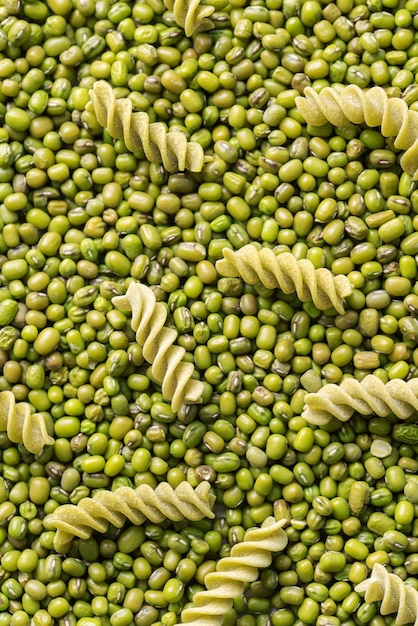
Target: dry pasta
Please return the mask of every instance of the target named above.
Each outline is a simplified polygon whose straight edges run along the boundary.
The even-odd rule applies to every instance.
[[[409,109],[405,101],[400,98],[389,98],[383,88],[376,86],[364,91],[354,84],[345,87],[339,92],[331,87],[326,87],[319,94],[312,87],[307,87],[304,91],[304,97],[296,97],[296,104],[299,111],[307,122],[315,126],[320,126],[328,122],[335,126],[343,126],[350,123],[359,124],[365,123],[369,127],[380,126],[383,137],[395,137],[394,147],[405,151],[400,161],[401,167],[408,173],[418,178],[418,112]]]
[[[305,397],[305,406],[301,416],[314,425],[326,425],[334,416],[341,421],[348,421],[355,411],[363,415],[370,415],[375,414],[381,417],[387,416],[392,413],[400,419],[408,419],[418,408],[418,379],[412,379],[405,381],[398,379],[391,380],[385,384],[376,376],[370,374],[360,381],[353,378],[344,379],[339,385],[333,384],[327,384],[316,393],[308,393]]]
[[[11,391],[2,391],[0,394],[0,432],[7,432],[8,439],[15,443],[23,443],[25,447],[30,453],[39,454],[46,445],[52,445],[54,442],[53,438],[48,435],[45,419],[41,413],[31,413],[31,405],[25,402],[16,402],[14,395]]]
[[[210,493],[210,483],[206,481],[201,483],[194,489],[188,482],[183,481],[174,489],[166,482],[159,483],[155,489],[146,484],[139,485],[136,489],[128,487],[120,487],[113,491],[102,490],[97,492],[90,498],[84,498],[76,505],[66,504],[59,507],[52,513],[52,523],[58,529],[54,539],[54,546],[56,551],[62,553],[67,551],[74,536],[84,539],[90,537],[93,531],[104,533],[110,524],[118,528],[123,527],[126,518],[136,525],[141,525],[146,519],[156,524],[160,523],[166,519],[177,522],[183,520],[198,521],[205,517],[214,518],[213,508],[215,496]]]
[[[203,6],[200,4],[201,0],[164,0],[164,4],[168,10],[173,12],[174,19],[179,26],[183,28],[187,37],[189,37],[195,33],[211,29],[214,26],[209,17],[215,10],[213,6]]]
[[[93,87],[89,93],[98,122],[102,127],[106,128],[112,137],[118,139],[123,138],[127,148],[134,153],[143,151],[147,160],[153,163],[162,163],[166,170],[172,172],[188,169],[194,172],[201,172],[205,160],[203,148],[196,142],[189,142],[182,132],[168,131],[164,123],[158,122],[150,123],[148,114],[144,112],[132,112],[133,105],[129,98],[116,99],[111,85],[105,81],[99,80]]]
[[[232,607],[233,599],[239,597],[244,593],[245,583],[257,580],[258,576],[258,570],[269,566],[272,561],[272,552],[282,551],[286,546],[288,541],[287,536],[282,527],[286,524],[286,520],[275,521],[273,517],[269,517],[263,523],[261,527],[247,530],[243,541],[233,546],[229,556],[219,560],[216,566],[216,572],[212,572],[206,575],[204,581],[206,590],[197,592],[193,597],[193,603],[182,611],[181,616],[182,623],[191,626],[222,626],[225,613]]]
[[[380,602],[380,615],[387,615],[393,613],[397,613],[395,622],[396,626],[401,626],[407,624],[412,624],[418,626],[418,591],[412,587],[404,584],[403,580],[396,574],[389,573],[382,564],[377,563],[373,565],[371,576],[357,585],[354,590],[359,593],[363,593],[367,603]]]
[[[341,275],[333,276],[331,272],[325,268],[315,269],[314,265],[307,259],[298,260],[290,253],[285,252],[276,256],[272,250],[268,248],[259,249],[253,244],[247,244],[237,251],[233,251],[227,248],[223,250],[224,258],[216,262],[216,268],[221,275],[229,277],[240,276],[247,284],[255,284],[260,281],[265,287],[272,289],[279,287],[285,294],[295,293],[302,302],[312,301],[318,309],[324,310],[334,307],[339,313],[344,314],[343,299],[352,293],[352,288],[346,276]]]
[[[125,296],[115,297],[112,302],[120,309],[124,311],[132,311],[131,327],[136,331],[136,340],[143,349],[144,359],[151,364],[151,371],[156,381],[162,385],[162,392],[165,398],[171,401],[173,411],[178,411],[182,405],[199,402],[203,392],[203,383],[191,378],[194,372],[194,364],[182,361],[186,349],[174,344],[177,334],[175,330],[164,326],[167,316],[167,311],[165,305],[156,301],[155,295],[149,287],[138,283],[130,283]]]

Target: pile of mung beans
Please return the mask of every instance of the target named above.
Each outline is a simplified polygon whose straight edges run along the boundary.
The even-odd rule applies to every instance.
[[[352,125],[343,128],[306,126],[294,104],[308,84],[318,90],[328,85],[382,86],[391,97],[402,97],[411,109],[418,110],[418,0],[204,0],[214,8],[212,29],[187,37],[161,0],[0,0],[0,391],[8,390],[43,416],[55,443],[35,456],[0,432],[0,626],[174,626],[208,574],[250,527],[259,526],[269,515],[287,519],[288,544],[225,616],[223,626],[391,626],[395,616],[381,617],[377,603],[369,604],[354,589],[378,562],[418,590],[418,427],[413,416],[400,429],[397,418],[354,415],[351,421],[314,428],[301,417],[306,393],[318,391],[322,385],[373,374],[385,381],[418,377],[418,185],[399,167],[400,151],[376,129]],[[67,555],[54,552],[52,514],[61,504],[74,504],[102,489],[187,481],[194,487],[208,479],[217,500],[215,521],[129,525],[73,542]],[[173,412],[146,364],[127,315],[113,306],[112,297],[124,294],[131,280],[146,284],[167,307],[169,320],[204,386],[203,402]],[[226,247],[235,250],[253,242],[309,260],[315,265],[348,276],[353,288],[342,316],[332,309],[324,312],[281,292],[219,276],[214,265]],[[135,109],[200,143],[210,158],[200,173],[170,173],[129,150],[99,125],[89,102],[89,90],[98,79],[110,82],[117,97],[129,97]]]

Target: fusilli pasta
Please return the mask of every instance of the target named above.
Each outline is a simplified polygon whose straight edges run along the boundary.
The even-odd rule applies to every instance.
[[[335,126],[343,126],[349,123],[360,124],[364,123],[370,127],[380,126],[383,137],[395,137],[394,147],[405,151],[400,161],[401,167],[408,173],[418,178],[418,112],[409,109],[405,101],[400,98],[389,98],[383,88],[376,86],[364,91],[354,84],[345,87],[339,92],[331,87],[326,87],[319,94],[312,87],[306,87],[303,97],[296,97],[296,105],[299,111],[307,122],[315,126],[320,126],[328,122]]]
[[[380,615],[386,615],[397,612],[395,624],[399,626],[407,624],[412,624],[418,626],[418,591],[412,587],[404,584],[403,580],[396,574],[389,573],[382,564],[374,563],[371,576],[357,585],[354,590],[359,593],[364,593],[365,602],[371,603],[377,601],[381,602],[380,609]]]
[[[162,392],[165,398],[171,401],[173,411],[178,411],[183,404],[195,403],[199,401],[203,392],[203,383],[191,378],[195,369],[192,363],[182,361],[186,349],[174,344],[177,334],[175,330],[164,326],[167,316],[167,311],[165,305],[156,301],[155,295],[149,287],[138,283],[130,283],[125,296],[115,297],[112,302],[120,309],[124,311],[132,311],[131,327],[136,331],[136,340],[143,349],[143,355],[145,359],[152,367],[151,371],[156,381],[162,385]]]
[[[90,537],[93,531],[104,533],[110,524],[118,528],[122,527],[126,519],[130,520],[134,525],[141,525],[146,519],[156,524],[166,519],[177,521],[187,520],[198,521],[205,517],[214,518],[212,508],[216,497],[210,493],[210,482],[201,482],[195,490],[188,482],[183,481],[174,489],[166,482],[159,483],[155,489],[146,484],[142,484],[135,489],[128,487],[120,487],[113,491],[102,490],[97,492],[90,498],[84,498],[76,505],[66,504],[59,507],[52,513],[52,523],[57,529],[54,541],[55,550],[62,553],[67,551],[74,536],[84,539]]]
[[[194,595],[192,605],[185,608],[181,615],[182,622],[192,626],[222,626],[225,613],[232,607],[233,599],[238,597],[244,593],[245,583],[257,580],[258,576],[258,569],[268,567],[272,561],[272,552],[282,551],[286,546],[288,541],[287,536],[282,527],[286,524],[286,520],[275,521],[273,517],[268,517],[260,528],[247,529],[243,541],[234,545],[231,550],[230,556],[220,559],[216,566],[216,572],[211,572],[205,576],[204,583],[207,590],[198,592]]]
[[[183,28],[187,37],[189,37],[195,33],[205,31],[210,29],[214,26],[209,17],[215,10],[213,6],[203,6],[200,4],[201,0],[164,0],[164,4],[168,10],[173,12],[174,19],[179,26]]]
[[[381,417],[385,417],[392,413],[400,419],[408,419],[418,408],[418,379],[412,379],[405,381],[398,379],[391,380],[385,384],[377,376],[368,375],[360,381],[353,378],[344,379],[340,384],[327,384],[315,393],[308,393],[305,397],[305,406],[301,416],[314,425],[326,425],[334,416],[339,420],[344,422],[350,419],[355,411],[363,415],[375,414]]]
[[[312,301],[319,310],[324,310],[334,307],[339,313],[344,314],[343,299],[352,293],[352,288],[346,276],[341,275],[333,276],[331,272],[325,268],[315,269],[314,265],[307,259],[297,260],[291,253],[285,252],[276,256],[272,250],[268,248],[257,249],[253,244],[247,244],[235,252],[227,248],[223,249],[224,259],[216,261],[216,268],[221,275],[229,277],[235,277],[240,276],[247,284],[254,284],[260,282],[269,289],[279,288],[286,294],[295,293],[302,302]]]
[[[46,445],[52,445],[54,442],[53,438],[49,436],[46,428],[45,419],[41,413],[31,413],[31,405],[25,402],[16,402],[14,395],[11,391],[2,391],[0,394],[0,432],[7,432],[8,439],[15,443],[23,443],[25,447],[30,453],[37,454],[41,452]]]
[[[127,148],[133,152],[143,151],[147,160],[153,163],[162,163],[166,170],[172,172],[188,169],[194,172],[201,172],[205,159],[203,148],[196,142],[189,142],[181,132],[169,131],[163,123],[159,122],[150,123],[148,114],[144,112],[132,112],[133,105],[129,98],[116,99],[111,85],[105,81],[101,80],[94,84],[89,93],[98,122],[102,127],[106,128],[112,137],[118,139],[123,138]]]

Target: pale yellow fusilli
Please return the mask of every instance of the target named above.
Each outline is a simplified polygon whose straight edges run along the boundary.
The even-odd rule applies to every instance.
[[[143,349],[143,357],[151,366],[151,372],[155,379],[162,387],[163,396],[171,402],[173,411],[178,411],[183,404],[196,403],[200,401],[203,391],[203,383],[191,378],[194,372],[193,364],[182,360],[186,351],[181,346],[173,345],[177,338],[176,330],[164,326],[167,318],[167,310],[164,304],[156,301],[153,291],[148,287],[139,283],[130,283],[125,296],[117,296],[112,300],[113,304],[125,312],[132,311],[131,327],[136,331],[136,340]]]
[[[413,624],[413,626],[418,626],[418,591],[412,587],[404,584],[403,580],[396,574],[389,573],[383,565],[377,563],[373,565],[371,576],[357,585],[354,590],[359,593],[364,593],[365,601],[369,603],[376,602],[381,602],[380,607],[380,615],[387,615],[393,613],[397,613],[395,622],[396,626],[402,626],[408,624]]]
[[[75,537],[86,539],[95,531],[102,533],[106,532],[110,523],[117,528],[122,527],[127,519],[136,525],[141,525],[146,519],[156,524],[168,519],[176,522],[184,520],[197,521],[206,518],[215,518],[212,509],[216,497],[209,492],[211,483],[205,481],[201,483],[194,489],[188,482],[183,481],[174,489],[166,482],[159,483],[155,489],[144,483],[135,489],[128,487],[120,487],[113,491],[102,490],[97,492],[90,498],[83,498],[77,505],[67,504],[58,507],[53,513],[51,519],[57,530],[54,540],[54,547],[56,551],[62,553],[68,551],[71,541]]]
[[[391,380],[385,384],[377,376],[370,374],[360,381],[353,378],[344,379],[340,384],[327,384],[315,393],[308,393],[305,397],[305,406],[301,416],[314,425],[325,425],[334,417],[343,422],[349,420],[355,411],[363,415],[370,415],[374,414],[383,417],[393,414],[400,419],[408,419],[418,408],[418,379],[411,379],[407,381],[397,379]]]
[[[314,305],[322,311],[333,307],[340,313],[344,313],[343,299],[352,293],[352,287],[347,277],[342,275],[335,276],[326,268],[315,269],[314,265],[307,259],[297,260],[291,253],[285,252],[277,255],[269,248],[258,249],[254,244],[248,244],[236,251],[224,248],[223,252],[224,258],[216,262],[216,269],[222,275],[228,277],[235,277],[240,276],[247,284],[254,284],[261,282],[266,288],[273,289],[278,288],[286,294],[295,293],[302,302],[313,301]]]
[[[111,85],[105,81],[101,80],[94,84],[89,93],[98,122],[102,127],[107,129],[112,138],[123,139],[126,146],[132,152],[143,152],[147,160],[153,163],[162,163],[165,169],[170,172],[181,171],[187,169],[197,173],[201,171],[205,161],[204,150],[198,142],[189,142],[182,132],[168,131],[164,123],[158,122],[150,123],[148,114],[144,112],[133,112],[132,101],[128,98],[116,99]]]
[[[272,561],[272,553],[282,551],[288,543],[287,535],[281,528],[286,524],[286,520],[275,521],[273,517],[268,517],[261,527],[247,530],[243,541],[234,545],[231,550],[230,556],[220,559],[216,566],[216,572],[211,572],[205,576],[204,583],[207,590],[197,592],[193,597],[193,603],[182,611],[181,616],[182,623],[191,626],[222,626],[225,613],[233,606],[233,599],[240,597],[244,592],[246,583],[256,581],[258,577],[258,570],[269,566]]]
[[[187,37],[189,37],[195,33],[205,31],[210,29],[214,26],[209,17],[215,10],[214,7],[208,6],[203,6],[200,4],[201,0],[164,0],[164,5],[168,10],[173,12],[174,19],[179,26],[183,28]]]
[[[48,435],[44,416],[40,413],[31,413],[31,405],[25,402],[16,402],[14,395],[11,391],[2,391],[0,394],[0,432],[6,432],[9,439],[14,443],[23,443],[25,447],[30,453],[39,454],[46,445],[53,445],[54,439]]]
[[[306,87],[303,97],[296,97],[296,106],[303,117],[309,124],[320,126],[328,122],[335,126],[344,126],[350,123],[359,124],[365,123],[368,127],[375,127],[380,126],[382,135],[388,138],[395,138],[394,147],[405,151],[400,160],[400,164],[404,171],[418,178],[418,112],[409,109],[405,101],[400,98],[389,98],[383,88],[376,86],[364,91],[355,85],[349,85],[338,91],[331,87],[326,87],[318,93],[311,87]]]

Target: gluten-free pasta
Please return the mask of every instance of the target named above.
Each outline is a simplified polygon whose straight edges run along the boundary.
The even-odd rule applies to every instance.
[[[402,579],[397,575],[393,573],[389,573],[382,564],[374,563],[371,576],[357,585],[354,590],[358,593],[364,593],[365,601],[369,603],[376,602],[380,602],[380,615],[387,615],[397,613],[395,622],[396,626],[402,626],[408,624],[418,626],[418,591],[411,586],[405,585]]]
[[[282,527],[286,524],[287,520],[275,521],[273,517],[269,517],[263,523],[261,527],[247,530],[243,541],[236,544],[231,548],[230,556],[220,559],[217,563],[215,572],[208,573],[204,579],[205,591],[199,591],[194,595],[192,604],[184,609],[181,614],[182,623],[191,626],[222,626],[225,613],[232,607],[233,601],[244,593],[245,583],[257,580],[258,576],[258,570],[269,566],[272,561],[272,553],[282,551],[288,543],[287,535]]]
[[[277,255],[269,248],[258,249],[254,244],[248,244],[236,251],[225,248],[223,252],[224,258],[216,261],[216,268],[221,275],[228,277],[235,277],[240,276],[247,284],[254,284],[261,282],[266,288],[273,289],[278,288],[286,294],[295,293],[302,302],[313,301],[314,305],[322,311],[333,307],[340,313],[344,313],[343,299],[352,294],[352,287],[347,277],[342,275],[335,276],[326,268],[316,269],[312,262],[307,259],[297,260],[291,253],[285,252]]]
[[[335,126],[344,126],[350,123],[359,124],[365,123],[368,127],[375,127],[380,126],[382,135],[387,138],[395,138],[393,147],[405,151],[400,160],[400,164],[404,171],[418,178],[418,112],[409,109],[405,101],[397,97],[389,98],[383,88],[377,86],[364,90],[355,85],[349,85],[338,91],[331,87],[326,87],[318,93],[311,87],[306,87],[304,91],[304,97],[296,97],[296,105],[305,120],[310,124],[316,126],[321,126],[328,122]]]
[[[105,533],[110,523],[117,528],[122,527],[127,519],[137,526],[148,520],[157,524],[167,519],[177,522],[184,520],[197,521],[206,517],[213,518],[214,514],[212,508],[216,497],[210,493],[210,483],[206,481],[199,483],[195,490],[188,482],[183,481],[174,489],[166,482],[159,483],[155,489],[146,484],[139,485],[136,489],[122,486],[112,491],[104,490],[98,491],[91,497],[82,498],[77,505],[66,504],[59,507],[52,513],[52,523],[57,529],[54,540],[54,547],[56,551],[62,553],[67,551],[74,537],[85,539],[89,538],[94,531]]]
[[[418,408],[418,379],[411,379],[407,381],[399,379],[391,380],[387,383],[383,383],[377,376],[370,374],[360,381],[353,378],[344,379],[340,384],[327,384],[315,393],[308,393],[305,397],[305,406],[301,416],[314,425],[325,425],[334,417],[344,422],[350,419],[355,411],[363,415],[370,415],[374,414],[383,417],[393,414],[400,419],[408,419]]]
[[[206,6],[201,5],[201,0],[164,0],[164,4],[168,10],[173,12],[174,18],[177,24],[183,28],[187,37],[191,36],[195,33],[208,30],[212,28],[213,24],[209,18],[210,15],[215,11],[214,7],[206,5]]]
[[[121,310],[126,312],[132,311],[131,327],[136,331],[136,340],[143,350],[143,357],[151,366],[151,372],[157,382],[161,384],[164,397],[171,401],[173,411],[178,411],[182,405],[199,402],[203,392],[203,383],[191,378],[194,372],[193,364],[182,360],[186,352],[184,348],[173,344],[177,338],[177,332],[172,328],[165,327],[167,316],[167,310],[164,304],[156,301],[153,291],[148,287],[139,283],[130,283],[125,296],[115,297],[112,302]]]
[[[144,112],[133,112],[133,105],[129,98],[116,98],[111,85],[105,81],[100,80],[94,84],[89,93],[98,122],[102,127],[107,129],[110,135],[116,139],[123,139],[128,150],[135,152],[143,152],[147,160],[153,163],[162,163],[165,169],[170,172],[182,171],[186,169],[195,172],[201,171],[205,161],[203,148],[196,142],[189,142],[182,132],[168,131],[164,123],[160,122],[150,123],[148,114]]]
[[[44,416],[40,413],[32,413],[30,404],[23,402],[16,402],[14,394],[10,391],[2,391],[0,394],[0,432],[6,432],[9,439],[15,443],[23,443],[25,447],[30,453],[39,454],[46,445],[53,445],[54,439],[48,434]]]

